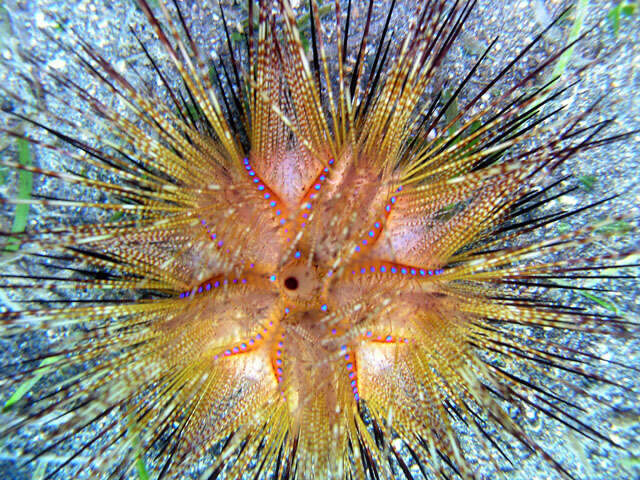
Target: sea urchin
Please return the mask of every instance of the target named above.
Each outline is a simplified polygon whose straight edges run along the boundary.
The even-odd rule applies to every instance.
[[[602,134],[610,122],[586,123],[590,110],[567,114],[553,102],[568,82],[545,75],[566,50],[555,52],[494,96],[490,88],[512,72],[520,59],[543,40],[542,32],[489,82],[463,101],[461,94],[489,56],[495,42],[478,55],[474,68],[447,89],[438,75],[476,2],[427,0],[401,5],[413,12],[402,35],[390,36],[388,25],[397,2],[389,2],[374,35],[374,1],[358,6],[365,19],[356,34],[350,20],[356,4],[336,2],[328,22],[325,8],[311,0],[303,23],[287,1],[248,3],[246,24],[232,29],[223,14],[221,23],[229,52],[212,62],[202,56],[178,3],[137,2],[166,54],[166,64],[148,47],[140,30],[134,32],[158,84],[154,87],[112,65],[78,32],[68,31],[74,45],[51,38],[118,102],[110,104],[62,71],[51,76],[59,92],[39,85],[45,98],[65,92],[84,103],[84,110],[68,107],[96,124],[79,123],[37,104],[32,115],[8,112],[58,139],[53,142],[13,130],[10,134],[67,156],[70,167],[59,171],[7,161],[12,168],[84,188],[94,199],[48,195],[3,199],[3,205],[28,204],[49,217],[63,211],[61,218],[11,235],[5,251],[28,272],[4,274],[5,287],[28,290],[33,307],[0,313],[4,336],[42,341],[38,332],[54,331],[54,339],[12,368],[9,378],[15,385],[37,372],[43,360],[60,373],[4,430],[6,435],[39,424],[47,436],[32,452],[35,459],[64,442],[74,447],[68,461],[47,472],[50,478],[77,457],[100,478],[124,478],[142,454],[152,461],[156,478],[179,478],[210,450],[216,451],[199,478],[345,478],[476,478],[477,472],[461,439],[464,430],[495,468],[515,461],[507,444],[515,442],[546,461],[560,477],[573,474],[532,437],[509,408],[533,409],[597,441],[616,442],[580,419],[572,394],[591,395],[579,384],[558,378],[566,393],[560,396],[544,383],[558,372],[628,388],[590,369],[602,357],[555,339],[569,335],[620,334],[630,326],[624,319],[563,304],[548,292],[571,285],[572,278],[620,266],[626,255],[578,255],[594,238],[595,225],[548,239],[534,234],[572,212],[535,213],[554,199],[561,183],[553,174],[568,157],[627,137]],[[55,292],[65,299],[37,298],[33,292]],[[68,218],[76,208],[85,216]]]

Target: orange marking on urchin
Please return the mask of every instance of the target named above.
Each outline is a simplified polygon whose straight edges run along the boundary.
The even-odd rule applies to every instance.
[[[251,164],[249,158],[245,158],[243,161],[244,167],[249,178],[250,188],[255,188],[259,195],[264,200],[264,204],[269,206],[273,214],[276,221],[280,225],[285,225],[288,213],[288,209],[285,203],[275,191],[267,185],[267,184],[255,170]]]
[[[301,211],[297,220],[299,228],[305,228],[309,222],[311,217],[314,204],[317,203],[316,200],[321,194],[321,190],[323,185],[330,175],[330,168],[334,163],[334,159],[332,158],[328,160],[328,167],[322,167],[321,172],[317,174],[299,203],[299,208]]]

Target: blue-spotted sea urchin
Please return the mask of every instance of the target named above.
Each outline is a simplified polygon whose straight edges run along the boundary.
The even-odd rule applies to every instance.
[[[557,79],[548,73],[573,43],[547,56],[497,94],[488,95],[563,16],[537,36],[489,82],[463,98],[463,94],[490,56],[495,42],[479,53],[474,66],[448,89],[438,77],[476,2],[424,0],[401,5],[413,13],[402,32],[388,30],[397,1],[385,4],[379,28],[372,27],[376,2],[336,2],[329,13],[312,0],[302,21],[287,1],[248,3],[246,23],[238,28],[220,16],[226,47],[213,62],[205,58],[178,3],[137,2],[148,26],[133,31],[153,76],[113,65],[79,31],[66,31],[73,42],[49,36],[94,79],[88,86],[61,71],[52,75],[56,91],[18,71],[45,98],[71,96],[83,104],[80,123],[37,103],[30,114],[6,107],[7,114],[48,132],[49,138],[8,128],[11,135],[69,158],[69,168],[55,169],[6,160],[11,168],[82,188],[91,198],[52,194],[2,198],[7,212],[15,205],[32,205],[46,221],[23,232],[6,232],[5,261],[16,268],[3,275],[4,288],[26,289],[27,308],[1,312],[2,336],[46,345],[5,367],[8,389],[41,372],[43,362],[58,373],[2,428],[5,436],[37,426],[45,438],[31,445],[25,460],[37,460],[62,444],[72,447],[67,461],[47,469],[47,478],[58,478],[70,463],[98,478],[126,478],[146,458],[154,478],[261,478],[478,478],[480,456],[484,471],[500,472],[503,465],[518,466],[515,444],[546,462],[558,477],[575,478],[573,466],[563,464],[528,432],[520,412],[530,409],[589,438],[618,446],[603,428],[584,422],[575,395],[601,403],[581,382],[604,382],[628,392],[631,385],[600,374],[594,365],[608,360],[563,340],[570,335],[587,345],[603,335],[626,335],[634,326],[619,315],[590,312],[560,301],[553,291],[581,288],[573,283],[582,276],[601,277],[630,263],[628,253],[588,254],[593,238],[604,238],[599,224],[554,237],[535,234],[575,213],[545,209],[564,190],[555,173],[570,156],[629,137],[604,133],[611,120],[588,123],[593,110],[566,113],[555,102],[576,78]],[[165,53],[151,52],[140,33],[151,29]],[[357,30],[350,22],[357,7],[364,19]],[[107,104],[94,90],[105,89],[115,101]],[[43,344],[42,332],[53,332],[53,339]],[[12,103],[27,103],[9,90]]]

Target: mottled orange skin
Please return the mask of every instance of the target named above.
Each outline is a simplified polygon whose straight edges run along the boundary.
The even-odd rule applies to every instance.
[[[239,252],[227,274],[209,272],[205,285],[225,278],[236,272],[248,282],[241,288],[246,299],[245,310],[226,329],[236,335],[235,344],[247,343],[252,336],[242,336],[255,329],[247,326],[273,323],[259,345],[235,354],[251,362],[258,358],[272,367],[263,369],[265,383],[271,381],[273,389],[293,398],[303,398],[311,384],[338,403],[338,383],[349,383],[342,348],[346,348],[356,357],[360,343],[376,344],[375,340],[365,341],[363,328],[375,328],[377,336],[398,335],[406,322],[394,322],[390,316],[380,327],[356,312],[340,314],[352,308],[367,295],[392,295],[394,290],[412,282],[381,274],[352,277],[351,271],[394,264],[393,258],[378,256],[391,249],[380,244],[395,233],[384,205],[389,205],[394,182],[382,179],[365,171],[357,172],[348,153],[337,160],[327,159],[327,166],[295,161],[296,155],[286,153],[282,162],[276,159],[251,166],[252,176],[245,170],[228,199],[228,209],[251,199],[256,203],[239,208],[232,218],[235,228],[250,230],[251,241]],[[277,375],[276,353],[280,348],[287,373]],[[212,243],[221,253],[226,245],[223,235],[216,235]],[[206,224],[222,225],[226,221],[214,214],[206,217]],[[344,405],[335,404],[332,408],[344,409],[355,402],[352,395],[340,400]],[[272,305],[256,304],[256,298],[270,298]],[[285,279],[294,279],[294,288],[287,287]],[[401,208],[401,202],[394,197],[393,208]],[[257,190],[256,177],[265,189]],[[216,306],[211,306],[211,315],[217,315]],[[299,415],[296,407],[291,413],[294,418]],[[278,387],[278,381],[285,381],[286,386]],[[260,198],[266,191],[270,199]],[[286,163],[287,170],[276,168]],[[374,223],[379,220],[380,228],[374,228]],[[271,201],[276,202],[277,207],[269,207]],[[231,296],[236,287],[229,287]],[[225,318],[233,317],[224,311]],[[352,251],[357,244],[359,252]]]

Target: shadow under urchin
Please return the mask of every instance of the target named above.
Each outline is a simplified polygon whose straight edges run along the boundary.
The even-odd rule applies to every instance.
[[[626,394],[635,386],[601,374],[603,364],[623,365],[568,343],[567,337],[589,346],[603,336],[628,336],[636,326],[619,315],[591,311],[564,301],[557,291],[582,289],[581,278],[611,278],[630,265],[631,252],[595,253],[592,242],[604,236],[594,224],[558,236],[548,227],[593,205],[564,211],[552,202],[573,188],[554,172],[577,153],[627,139],[629,134],[606,136],[611,120],[589,121],[599,103],[584,111],[566,113],[557,101],[578,75],[555,79],[548,73],[571,44],[545,57],[522,75],[513,74],[521,61],[544,41],[544,34],[563,18],[562,14],[484,85],[473,90],[470,83],[490,60],[494,40],[469,71],[447,86],[440,75],[476,2],[428,1],[402,4],[411,14],[405,29],[390,29],[396,2],[359,4],[362,24],[354,28],[351,1],[329,11],[312,0],[301,17],[285,1],[247,3],[244,27],[237,29],[221,13],[224,47],[213,63],[201,53],[179,3],[137,2],[164,53],[153,54],[139,31],[132,30],[152,75],[115,67],[79,32],[67,31],[68,41],[49,36],[118,102],[110,105],[63,71],[53,74],[56,91],[39,84],[43,97],[76,98],[84,107],[82,124],[6,92],[16,102],[32,110],[5,112],[48,133],[50,140],[13,130],[7,133],[68,157],[70,166],[60,171],[8,161],[10,167],[95,193],[94,200],[35,194],[25,202],[58,219],[20,233],[4,232],[14,270],[3,274],[3,289],[24,290],[25,309],[0,312],[3,336],[41,342],[43,332],[58,332],[45,348],[6,366],[4,389],[12,389],[34,376],[46,360],[53,377],[2,426],[2,436],[28,431],[43,431],[43,439],[28,446],[24,461],[34,462],[63,445],[70,449],[68,461],[47,469],[45,478],[57,478],[69,469],[101,478],[128,478],[146,461],[153,478],[182,478],[186,471],[198,478],[478,478],[481,472],[518,468],[523,453],[534,454],[562,478],[575,478],[573,466],[561,463],[528,430],[522,411],[531,410],[593,441],[619,446],[604,427],[584,422],[585,406],[607,402],[586,389],[585,382],[608,383]],[[68,211],[76,208],[88,214],[69,220]],[[5,210],[22,200],[2,198]]]

